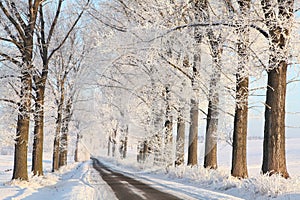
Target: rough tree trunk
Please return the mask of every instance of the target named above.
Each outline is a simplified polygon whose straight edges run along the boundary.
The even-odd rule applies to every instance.
[[[218,124],[219,112],[218,108],[219,104],[219,91],[218,93],[219,87],[220,77],[221,75],[218,66],[220,66],[220,58],[222,50],[218,39],[214,38],[212,31],[209,31],[210,43],[212,49],[213,65],[213,72],[210,83],[209,98],[208,111],[207,116],[206,135],[205,144],[205,148],[204,167],[206,168],[217,169],[217,156]]]
[[[72,115],[72,98],[69,98],[69,99],[64,110],[64,117],[62,125],[63,125],[61,131],[60,149],[59,158],[59,167],[67,165],[68,146],[69,125]]]
[[[43,157],[43,151],[44,123],[44,100],[45,86],[44,84],[40,85],[39,86],[39,81],[36,85],[36,96],[35,103],[34,124],[34,140],[33,144],[32,161],[32,171],[34,175],[43,175],[43,161],[42,163]]]
[[[219,104],[219,84],[221,75],[220,68],[221,64],[220,57],[221,59],[222,50],[221,37],[222,39],[221,32],[217,37],[213,31],[212,27],[208,27],[206,34],[208,38],[212,56],[212,73],[210,82],[209,99],[207,118],[205,146],[204,167],[207,168],[217,169],[217,151],[218,129],[218,124],[219,112],[218,108]],[[208,0],[201,0],[203,1],[202,5],[204,21],[208,23],[210,20],[210,10],[208,7]]]
[[[15,145],[14,162],[13,176],[12,179],[28,180],[27,163],[27,154],[29,127],[30,118],[31,98],[32,83],[31,76],[29,71],[30,69],[26,70],[23,70],[22,74],[21,83],[21,92],[19,109],[16,133]]]
[[[216,169],[217,167],[217,140],[218,120],[218,111],[216,105],[217,104],[219,100],[217,96],[215,96],[214,99],[209,101],[207,119],[206,133],[205,144],[205,149],[204,166],[205,168]]]
[[[265,127],[264,134],[263,157],[263,162],[262,169],[263,173],[281,173],[283,177],[289,177],[286,166],[285,147],[285,107],[286,85],[286,78],[287,64],[286,62],[282,62],[279,67],[268,72],[268,84],[266,104],[265,111]]]
[[[165,125],[165,136],[164,157],[165,157],[164,160],[165,160],[167,165],[172,165],[173,161],[172,162],[173,156],[173,135],[172,131],[173,125],[173,119],[171,115],[171,94],[170,85],[168,85],[165,87],[166,101],[166,111],[165,118],[166,116]]]
[[[247,162],[247,141],[248,109],[249,81],[248,74],[244,74],[244,73],[249,62],[248,50],[247,50],[249,43],[249,28],[246,28],[242,25],[246,25],[246,19],[250,11],[250,0],[245,0],[241,1],[238,1],[242,17],[241,26],[237,31],[239,36],[238,47],[238,53],[239,59],[237,72],[236,79],[236,103],[234,123],[233,140],[232,158],[232,162],[231,175],[240,178],[244,178],[248,177]]]
[[[126,125],[126,127],[124,131],[125,131],[125,135],[123,147],[123,153],[122,157],[125,159],[127,156],[127,151],[128,137],[128,133],[129,129],[128,131],[128,125]]]
[[[21,84],[20,99],[18,111],[15,145],[14,162],[13,175],[12,179],[28,180],[27,163],[28,140],[29,130],[30,114],[31,108],[32,78],[33,64],[32,66],[33,52],[33,47],[34,33],[36,26],[36,22],[39,4],[41,3],[41,0],[35,0],[33,1],[29,1],[27,8],[28,8],[27,13],[24,14],[28,16],[28,23],[23,25],[19,23],[19,12],[17,7],[11,8],[6,8],[1,0],[0,7],[6,17],[11,23],[12,27],[14,27],[15,32],[17,36],[10,37],[9,40],[12,40],[14,44],[18,44],[17,46],[22,56],[21,75]],[[10,27],[8,30],[10,32]],[[11,35],[13,33],[8,33]],[[10,2],[10,6],[12,5]],[[9,11],[13,10],[13,12]]]
[[[59,169],[59,161],[60,143],[60,136],[62,124],[62,119],[63,107],[65,96],[64,87],[64,83],[62,82],[63,83],[58,83],[60,86],[60,90],[59,88],[60,94],[60,98],[57,103],[58,104],[57,111],[56,128],[55,133],[53,151],[53,157],[52,170],[53,172]]]
[[[74,160],[75,162],[79,162],[79,142],[81,138],[81,136],[78,132],[77,134],[76,141],[76,146],[74,156]]]
[[[123,151],[123,153],[122,156],[124,160],[127,156],[127,148],[128,138],[129,137],[125,136],[124,144],[123,149],[124,147]]]
[[[112,157],[115,157],[116,143],[117,130],[117,126],[116,129],[113,129],[113,133],[111,139],[112,137]]]
[[[198,135],[198,119],[199,113],[198,109],[199,105],[198,100],[193,99],[191,100],[191,104],[190,117],[191,121],[189,133],[189,138],[188,155],[188,159],[187,164],[192,166],[197,165],[198,161],[197,160],[197,153]]]
[[[201,49],[200,45],[202,41],[203,34],[201,29],[199,27],[195,27],[194,32],[195,45],[195,49],[197,50],[194,55],[192,69],[192,75],[191,84],[193,92],[191,99],[190,118],[191,121],[189,130],[188,159],[187,164],[192,166],[198,164],[197,156],[198,156],[197,152],[198,134],[198,123],[199,111],[198,113],[199,105],[199,86],[197,80],[199,74],[199,70],[201,63]],[[203,1],[194,0],[192,3],[193,3],[194,12],[195,16],[195,21],[200,23],[203,19],[202,13],[203,9]]]
[[[289,49],[288,49],[290,33],[292,28],[294,15],[294,0],[287,1],[277,0],[278,6],[276,7],[272,6],[273,1],[263,0],[261,2],[265,17],[267,27],[268,27],[270,42],[270,53],[268,75],[268,82],[265,112],[264,142],[263,149],[263,160],[262,169],[263,173],[270,173],[270,175],[277,173],[281,174],[285,178],[289,177],[286,166],[285,145],[285,115],[286,83]]]
[[[177,130],[176,147],[176,155],[175,166],[183,165],[184,163],[184,152],[185,134],[185,122],[182,116],[180,115],[179,114],[177,125]]]
[[[108,141],[108,150],[107,148],[108,152],[107,150],[107,156],[110,156],[110,152],[111,146],[110,148],[111,144],[110,146],[111,142],[111,136],[109,136]]]

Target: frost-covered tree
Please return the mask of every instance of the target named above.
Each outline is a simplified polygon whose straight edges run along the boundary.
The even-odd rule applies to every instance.
[[[290,46],[290,40],[294,19],[294,1],[292,0],[285,1],[281,0],[276,1],[274,0],[262,0],[261,3],[264,15],[265,24],[267,28],[269,36],[269,52],[270,50],[268,69],[267,67],[268,78],[267,93],[265,107],[265,120],[264,135],[263,160],[262,169],[263,173],[271,173],[269,174],[279,173],[284,177],[289,177],[286,166],[285,145],[285,121],[286,87],[287,69],[289,64]]]
[[[67,164],[68,146],[69,125],[73,114],[74,105],[77,100],[78,93],[81,89],[80,83],[83,83],[81,79],[85,76],[85,72],[86,66],[84,62],[86,57],[92,48],[92,43],[89,49],[87,48],[89,40],[86,40],[84,33],[84,28],[80,31],[78,30],[69,33],[68,38],[63,46],[58,50],[51,63],[54,66],[51,70],[51,88],[55,97],[55,102],[57,111],[56,114],[56,124],[54,140],[52,171],[58,170],[62,166]]]
[[[14,160],[13,179],[28,180],[27,165],[27,155],[29,127],[31,107],[32,77],[34,69],[33,63],[34,55],[34,33],[36,29],[36,22],[38,14],[38,8],[42,1],[41,0],[27,1],[21,1],[17,2],[11,1],[0,2],[1,14],[1,26],[4,34],[1,37],[1,41],[8,44],[19,52],[18,56],[14,54],[9,55],[4,52],[1,52],[1,57],[10,61],[18,66],[20,71],[20,88],[18,92],[20,98],[18,104],[18,117],[17,124],[15,150]]]
[[[240,20],[238,23],[239,28],[237,29],[238,37],[237,48],[238,60],[238,65],[236,75],[236,106],[235,110],[234,123],[232,151],[232,165],[231,174],[236,177],[246,178],[248,176],[247,165],[247,142],[248,108],[249,82],[249,78],[247,70],[249,63],[249,34],[250,30],[247,22],[249,21],[248,17],[250,13],[251,2],[247,0],[238,1],[239,6]],[[232,4],[229,5],[232,6]]]

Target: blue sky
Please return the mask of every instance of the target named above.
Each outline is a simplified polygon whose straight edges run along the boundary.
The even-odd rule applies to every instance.
[[[300,137],[300,82],[300,76],[297,77],[300,70],[298,65],[288,67],[288,81],[296,77],[299,81],[295,81],[287,85],[286,109],[286,137]],[[249,110],[249,136],[263,136],[264,124],[264,107],[263,103],[265,102],[265,96],[250,96],[249,99],[250,106],[253,105],[256,107]],[[257,87],[266,85],[267,81],[267,77],[265,75],[264,77],[249,87]],[[256,92],[256,94],[265,95],[266,91],[265,90],[261,90]]]

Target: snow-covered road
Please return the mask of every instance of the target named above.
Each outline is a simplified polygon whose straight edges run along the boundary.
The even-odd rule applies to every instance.
[[[157,176],[153,174],[141,173],[134,173],[132,172],[117,166],[104,160],[101,161],[112,170],[118,173],[123,174],[136,180],[144,183],[156,189],[166,193],[172,194],[180,199],[189,200],[200,200],[198,199],[205,200],[241,200],[241,198],[219,192],[209,190],[199,187],[181,183],[163,178],[164,177]],[[158,199],[165,199],[163,198],[155,198]]]
[[[93,159],[93,166],[99,173],[105,182],[112,188],[118,199],[125,200],[151,200],[155,199],[174,200],[178,200],[182,199],[175,196],[171,194],[166,193],[159,190],[155,189],[147,184],[125,175],[121,173],[116,172],[108,168],[104,165],[98,160],[94,158]]]

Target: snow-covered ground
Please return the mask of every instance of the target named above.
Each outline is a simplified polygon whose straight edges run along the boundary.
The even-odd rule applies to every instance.
[[[11,170],[13,158],[12,156],[2,155],[0,157],[0,199],[7,200],[19,200],[23,199],[34,200],[62,200],[60,199],[72,200],[109,199],[116,199],[110,187],[105,184],[99,175],[99,173],[92,168],[91,161],[70,164],[66,167],[64,167],[55,173],[51,173],[51,163],[48,159],[44,161],[45,171],[45,176],[41,177],[30,177],[30,181],[28,182],[10,181],[12,174],[12,170]]]
[[[202,167],[185,167],[162,169],[152,167],[149,169],[144,165],[136,164],[134,154],[126,160],[108,158],[99,156],[100,160],[112,168],[149,184],[155,188],[172,193],[185,199],[203,199],[300,199],[300,174],[299,170],[300,158],[300,139],[287,139],[287,158],[288,168],[291,178],[287,180],[277,176],[268,177],[260,175],[259,171],[261,163],[262,140],[250,140],[248,144],[248,161],[250,178],[243,180],[239,180],[230,176],[230,166],[231,150],[230,146],[224,143],[219,145],[219,169],[216,171],[203,169]],[[38,199],[48,200],[57,199],[85,199],[114,200],[116,198],[111,189],[101,178],[98,172],[93,169],[90,161],[79,163],[73,163],[66,167],[62,168],[59,172],[51,173],[51,160],[44,160],[45,172],[45,177],[31,177],[29,182],[10,181],[12,174],[12,167],[13,157],[10,155],[0,155],[0,199],[8,200],[13,199],[27,199],[31,200]],[[199,156],[199,163],[202,163],[203,154]],[[203,147],[200,143],[199,148],[200,154]]]

